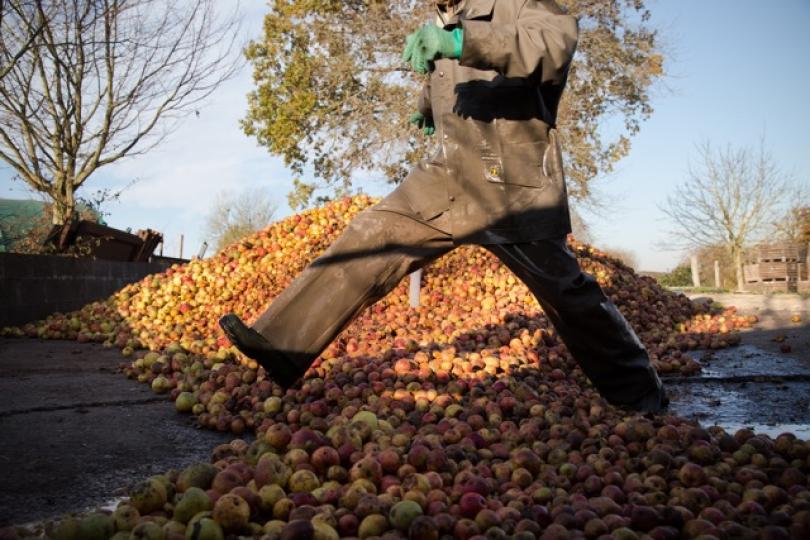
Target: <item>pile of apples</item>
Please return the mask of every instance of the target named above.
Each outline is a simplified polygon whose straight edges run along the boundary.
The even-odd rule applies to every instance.
[[[609,405],[590,384],[525,286],[485,249],[464,246],[425,268],[420,308],[409,307],[406,282],[365,312],[325,350],[297,386],[283,391],[252,361],[239,355],[215,325],[219,315],[232,311],[251,321],[319,253],[334,240],[353,216],[374,203],[367,197],[344,199],[284,220],[207,259],[178,266],[123,289],[107,300],[18,329],[8,329],[5,334],[71,338],[122,347],[129,359],[122,371],[171,397],[178,411],[193,413],[201,426],[237,434],[254,432],[255,441],[236,440],[213,449],[211,460],[141,481],[113,513],[100,511],[47,524],[43,534],[55,538],[258,538],[296,540],[351,538],[448,540],[557,539],[810,538],[810,444],[786,433],[774,439],[744,429],[732,434],[671,415],[641,417]],[[753,322],[729,310],[709,313],[593,248],[572,240],[570,244],[584,269],[596,278],[643,339],[658,370],[666,374],[694,373],[700,366],[685,353],[690,349],[725,347],[739,342],[737,330]]]
[[[216,323],[221,315],[232,312],[249,321],[255,319],[291,280],[335,240],[353,217],[376,202],[367,196],[346,198],[283,220],[227,248],[211,258],[176,266],[127,286],[104,301],[95,302],[74,313],[53,315],[44,320],[17,328],[4,328],[1,334],[98,342],[122,348],[126,357],[141,349],[160,351],[175,343],[192,355],[224,354],[231,347]],[[423,279],[422,307],[414,310],[408,306],[405,281],[362,316],[342,337],[345,342],[378,335],[383,340],[393,332],[402,337],[419,342],[432,341],[439,344],[457,339],[483,339],[491,347],[509,345],[502,328],[500,337],[486,326],[504,326],[506,316],[519,315],[531,320],[555,341],[554,332],[529,290],[489,252],[479,247],[463,246],[429,266]],[[661,373],[694,372],[700,367],[680,352],[688,349],[725,347],[740,342],[736,329],[749,326],[750,319],[734,315],[733,309],[720,313],[700,312],[685,296],[662,289],[652,278],[639,276],[625,265],[593,247],[571,240],[570,244],[585,271],[593,275],[630,322],[652,354],[651,358]]]
[[[332,243],[357,213],[375,204],[368,196],[345,198],[283,220],[228,247],[210,259],[191,261],[127,286],[104,301],[92,303],[73,313],[52,315],[45,320],[18,328],[4,328],[3,334],[99,342],[121,348],[124,356],[134,360],[121,366],[126,375],[151,385],[156,392],[169,394],[180,410],[193,412],[201,425],[236,433],[262,426],[268,415],[266,400],[278,390],[253,361],[240,355],[216,325],[220,316],[233,311],[249,321],[257,317],[294,277]],[[462,246],[424,269],[420,308],[409,307],[407,279],[353,322],[314,363],[304,380],[316,377],[327,380],[341,377],[338,371],[359,360],[379,396],[384,384],[397,382],[386,374],[409,372],[407,384],[419,382],[442,386],[461,378],[495,377],[525,366],[576,376],[586,382],[529,289],[489,252],[477,246]],[[571,239],[569,244],[584,270],[594,276],[632,325],[648,349],[652,363],[663,374],[694,374],[701,366],[685,352],[691,349],[714,349],[739,343],[739,328],[750,326],[751,319],[735,315],[733,308],[711,314],[683,296],[663,289],[652,278],[637,275],[632,269],[592,247]]]
[[[442,389],[417,389],[413,381],[378,394],[366,391],[374,385],[340,386],[347,379],[358,381],[366,371],[357,367],[345,370],[342,381],[309,379],[300,393],[291,392],[281,398],[272,421],[251,444],[240,438],[214,448],[209,463],[193,463],[181,471],[172,470],[137,483],[115,510],[66,517],[41,527],[45,537],[59,539],[153,538],[166,540],[248,538],[271,540],[403,539],[424,540],[564,540],[795,539],[810,538],[810,443],[785,433],[773,439],[744,429],[731,433],[671,416],[622,416],[593,391],[570,378],[528,366],[496,381],[458,379]],[[391,376],[394,380],[407,381],[407,375]]]

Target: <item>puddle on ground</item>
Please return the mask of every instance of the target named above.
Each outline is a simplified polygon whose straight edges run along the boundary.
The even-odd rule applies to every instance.
[[[759,434],[765,434],[774,439],[782,433],[793,433],[797,438],[805,440],[810,440],[810,425],[806,424],[778,424],[774,425],[760,424],[739,424],[730,423],[726,424],[716,424],[721,427],[728,433],[732,434],[741,429],[745,428],[750,429]]]
[[[697,353],[695,356],[704,367],[699,377],[728,377],[755,376],[810,375],[810,362],[781,354],[769,352],[751,345],[738,345],[740,346],[714,351]]]
[[[670,407],[674,413],[695,418],[705,422],[717,422],[771,424],[781,423],[800,424],[806,423],[810,426],[810,382],[788,382],[784,383],[764,382],[722,383],[694,382],[669,387],[668,391],[672,402]]]
[[[699,376],[682,381],[672,380],[668,387],[671,402],[670,409],[672,413],[695,419],[705,426],[717,425],[732,433],[744,427],[752,428],[756,432],[775,437],[784,432],[791,432],[802,439],[810,440],[810,362],[768,352],[750,345],[743,345],[733,348],[717,351],[694,353],[704,367]]]

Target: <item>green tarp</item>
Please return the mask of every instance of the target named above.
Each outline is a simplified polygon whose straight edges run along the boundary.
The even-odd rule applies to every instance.
[[[9,252],[16,241],[26,237],[37,225],[47,227],[50,222],[50,215],[45,215],[47,203],[35,200],[4,199],[0,197],[0,252]],[[106,224],[97,211],[90,208],[85,204],[79,202],[78,211],[86,217],[89,212],[100,224]]]

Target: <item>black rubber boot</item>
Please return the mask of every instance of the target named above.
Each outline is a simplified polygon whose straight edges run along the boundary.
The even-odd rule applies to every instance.
[[[294,363],[288,360],[284,354],[274,349],[266,339],[254,330],[243,323],[239,317],[231,313],[220,318],[219,324],[232,344],[236,346],[241,352],[261,365],[270,377],[284,389],[291,387],[303,375]]]
[[[633,403],[617,405],[621,408],[631,412],[637,412],[643,414],[662,414],[666,412],[669,404],[669,400],[663,387],[660,387],[652,390]]]
[[[582,272],[574,253],[567,247],[565,237],[518,244],[506,244],[485,246],[497,256],[529,287],[570,352],[594,386],[609,403],[626,410],[646,414],[663,412],[667,404],[666,394],[659,377],[650,362],[647,351],[632,328],[615,305],[607,298],[594,278]]]

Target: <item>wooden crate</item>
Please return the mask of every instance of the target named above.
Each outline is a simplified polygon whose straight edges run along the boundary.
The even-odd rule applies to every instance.
[[[70,246],[82,240],[88,241],[88,256],[109,260],[140,262],[147,262],[157,246],[162,240],[162,234],[148,229],[134,234],[86,220],[68,222],[64,226],[54,225],[43,243],[52,244],[60,251],[64,251]]]
[[[775,281],[752,283],[746,285],[746,288],[749,292],[763,294],[771,294],[778,293],[795,292],[800,282],[792,282],[782,280],[784,281]]]
[[[798,281],[798,263],[787,261],[769,261],[758,263],[760,281],[766,282],[769,281]]]
[[[758,262],[776,262],[780,261],[787,262],[797,262],[805,260],[807,256],[807,249],[805,245],[795,243],[781,242],[783,243],[762,244],[757,245],[757,258]]]
[[[759,266],[758,264],[748,264],[743,266],[743,271],[744,281],[747,283],[755,283],[760,281]]]

